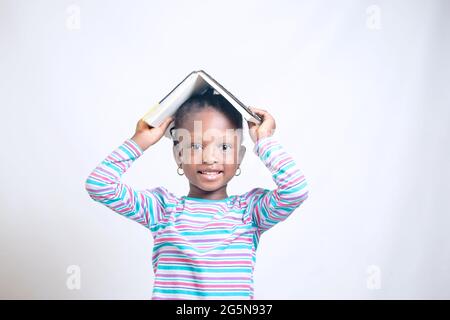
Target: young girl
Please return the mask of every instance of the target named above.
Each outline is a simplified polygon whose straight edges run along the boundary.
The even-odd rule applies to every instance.
[[[285,219],[304,202],[308,195],[307,184],[303,174],[294,160],[274,137],[275,120],[267,111],[255,108],[250,108],[263,119],[260,125],[248,122],[250,136],[254,143],[253,150],[270,172],[277,188],[273,190],[256,187],[243,194],[228,196],[227,184],[233,177],[241,174],[240,165],[246,152],[242,142],[243,116],[221,95],[206,94],[192,97],[181,106],[173,116],[168,118],[158,127],[150,127],[141,119],[137,124],[136,131],[132,138],[126,140],[97,166],[86,179],[86,189],[92,199],[101,203],[118,213],[137,222],[150,229],[154,240],[153,257],[153,269],[155,276],[152,299],[254,299],[253,275],[256,259],[256,251],[261,234]],[[129,168],[149,147],[158,142],[172,121],[174,121],[173,149],[179,175],[185,175],[189,183],[189,195],[178,197],[163,186],[143,190],[136,190],[121,182],[121,177]]]

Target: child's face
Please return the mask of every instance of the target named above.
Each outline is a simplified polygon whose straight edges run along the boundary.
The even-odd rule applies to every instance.
[[[175,153],[177,164],[182,164],[182,168],[192,187],[200,188],[200,191],[215,191],[225,186],[235,175],[237,169],[242,160],[245,153],[245,146],[241,145],[242,141],[242,129],[235,129],[226,116],[210,107],[187,116],[183,123],[183,128],[178,128],[176,133],[179,143],[175,149]]]

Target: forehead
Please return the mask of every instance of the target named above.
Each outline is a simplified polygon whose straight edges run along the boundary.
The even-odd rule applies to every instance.
[[[180,134],[189,135],[191,139],[202,140],[204,141],[209,140],[229,140],[240,136],[242,129],[235,128],[232,122],[223,114],[211,108],[206,108],[206,109],[187,115],[183,122],[183,130],[176,130],[181,131]]]
[[[211,142],[209,141],[219,142],[223,141],[230,142],[234,142],[238,143],[242,136],[241,130],[234,129],[229,129],[223,130],[216,128],[211,127],[205,128],[196,127],[193,131],[188,130],[184,128],[180,128],[175,130],[175,135],[177,140],[181,142],[188,142],[192,141],[201,142]]]
[[[197,111],[193,112],[187,115],[183,121],[183,127],[191,131],[193,131],[195,124],[197,127],[200,123],[204,129],[215,128],[221,130],[234,129],[233,123],[229,120],[227,116],[216,110],[211,107],[205,107],[207,108]]]

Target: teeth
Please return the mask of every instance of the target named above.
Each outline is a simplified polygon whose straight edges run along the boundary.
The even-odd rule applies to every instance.
[[[210,175],[218,174],[221,172],[216,171],[214,172],[202,172],[200,173]]]

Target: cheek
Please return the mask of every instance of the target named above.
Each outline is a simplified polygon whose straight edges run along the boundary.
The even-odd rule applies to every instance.
[[[226,164],[228,165],[224,165],[224,170],[226,175],[229,176],[233,176],[235,173],[237,169],[237,165],[233,164]]]
[[[184,151],[181,157],[183,163],[187,165],[195,165],[202,164],[202,153],[198,151]]]
[[[238,153],[236,152],[228,152],[230,153],[225,153],[224,152],[222,160],[223,159],[222,163],[223,163],[227,166],[233,167],[231,166],[236,166],[238,161]]]
[[[196,175],[196,171],[195,167],[188,165],[183,165],[183,170],[186,176],[189,177],[194,177]]]

